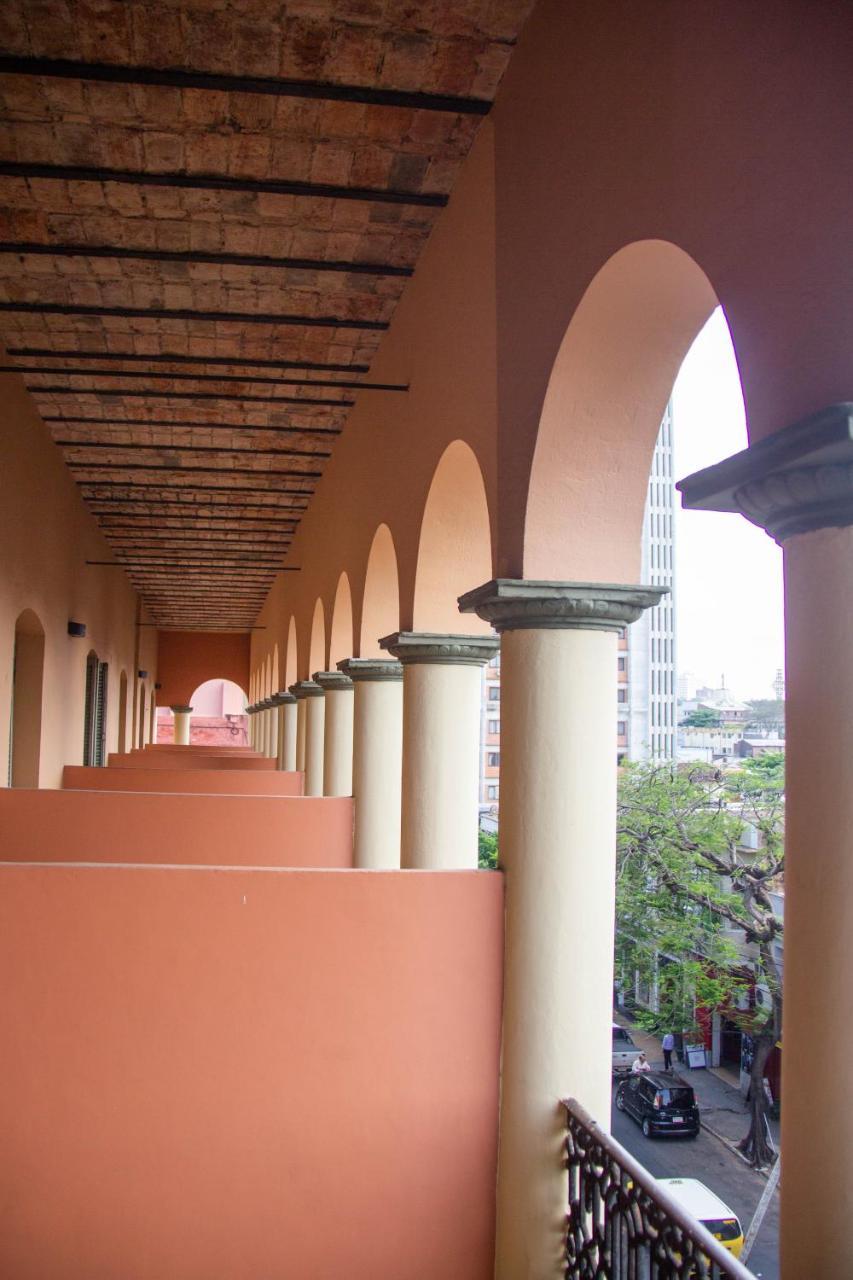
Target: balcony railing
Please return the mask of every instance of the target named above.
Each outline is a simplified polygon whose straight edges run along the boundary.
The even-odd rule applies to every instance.
[[[567,1262],[566,1275],[574,1280],[754,1280],[751,1273],[675,1201],[672,1196],[573,1099],[564,1103],[567,1116],[566,1148],[568,1176]]]

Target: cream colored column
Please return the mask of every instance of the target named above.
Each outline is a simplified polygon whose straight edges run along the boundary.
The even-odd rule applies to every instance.
[[[152,744],[156,744],[157,738],[157,712],[156,691],[152,691],[150,710],[149,741]]]
[[[305,796],[323,796],[325,707],[323,691],[313,680],[303,680],[292,686],[290,691],[302,700],[299,706],[304,706],[304,752]]]
[[[616,815],[615,690],[617,631],[659,600],[663,590],[500,580],[461,597],[460,609],[477,613],[501,631],[501,753],[500,860],[506,876],[506,910],[501,1108],[497,1202],[496,1273],[498,1280],[556,1280],[564,1275],[567,1184],[562,1151],[564,1120],[559,1100],[574,1096],[607,1128],[610,1119]]]
[[[174,721],[174,745],[190,745],[190,719],[192,710],[192,706],[172,706]]]
[[[269,700],[271,704],[269,711],[270,728],[269,741],[269,757],[277,760],[278,756],[278,738],[279,706],[277,694],[273,694]]]
[[[473,869],[477,867],[481,668],[493,655],[499,646],[497,637],[419,633],[398,633],[379,642],[403,664],[403,732],[401,866],[412,869]]]
[[[298,714],[298,705],[296,700],[290,692],[282,691],[279,695],[279,741],[278,764],[279,770],[292,772],[296,770],[297,724]]]
[[[260,715],[261,723],[261,737],[260,750],[262,755],[268,757],[270,753],[270,711],[267,697],[261,702],[261,711]]]
[[[852,1254],[850,1231],[853,1178],[853,1110],[844,1103],[844,1078],[853,1047],[849,1010],[853,952],[853,792],[849,767],[853,754],[853,679],[850,675],[853,614],[853,406],[835,405],[682,482],[685,507],[739,511],[772,535],[784,550],[786,650],[786,840],[784,946],[784,1010],[782,1092],[781,1274],[784,1280],[832,1280],[849,1272]]]
[[[305,696],[301,689],[300,682],[289,686],[289,692],[295,697],[297,704],[297,729],[296,752],[296,770],[304,773],[306,754],[306,733],[307,721]]]
[[[353,708],[354,698],[352,681],[340,671],[314,672],[313,680],[323,689],[325,698],[324,761],[323,794],[327,796],[352,796],[353,744]]]
[[[400,869],[403,712],[403,668],[399,662],[374,659],[350,659],[337,665],[354,683],[353,765],[354,827],[354,866],[363,869]]]

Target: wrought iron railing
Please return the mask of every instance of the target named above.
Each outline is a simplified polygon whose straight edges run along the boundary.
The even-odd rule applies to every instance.
[[[575,1099],[564,1102],[567,1118],[568,1215],[566,1275],[574,1280],[754,1280],[751,1273],[692,1217],[674,1199],[626,1150],[601,1128]]]

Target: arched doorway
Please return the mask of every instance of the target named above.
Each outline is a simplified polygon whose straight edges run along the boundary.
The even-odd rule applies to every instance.
[[[19,787],[39,787],[43,677],[45,632],[39,619],[33,611],[25,609],[16,620],[14,649],[12,706],[10,722],[9,785]]]

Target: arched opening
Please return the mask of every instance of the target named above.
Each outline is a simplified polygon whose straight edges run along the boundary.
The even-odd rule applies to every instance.
[[[309,664],[308,673],[309,677],[318,671],[325,670],[326,658],[325,617],[322,599],[318,598],[315,605],[312,621],[309,651]]]
[[[108,663],[100,662],[94,650],[90,650],[86,660],[85,693],[84,691],[83,762],[85,766],[103,766],[106,762],[106,736],[108,680]]]
[[[12,698],[9,751],[9,786],[38,788],[40,769],[43,678],[45,633],[39,618],[32,610],[25,610],[19,615],[15,625]]]
[[[490,579],[492,572],[491,534],[487,496],[481,470],[474,452],[465,442],[457,440],[449,445],[438,463],[426,501],[420,535],[414,597],[413,626],[415,630],[442,633],[463,633],[488,632],[491,628],[472,614],[462,619],[456,601],[461,594]]]
[[[379,647],[379,639],[400,630],[399,578],[396,553],[391,532],[387,525],[381,524],[376,531],[369,553],[365,579],[361,616],[359,657],[388,657]]]
[[[288,688],[298,680],[298,643],[295,619],[291,617],[288,627],[285,667],[284,688]]]
[[[119,679],[119,697],[117,743],[117,751],[124,754],[127,750],[127,722],[128,700],[128,683],[126,671],[122,670]]]
[[[248,734],[247,695],[237,683],[225,678],[213,678],[205,681],[196,688],[189,702],[193,709],[190,721],[190,745],[233,746],[248,746]],[[161,708],[158,712],[158,742],[173,742],[174,724],[171,712]]]
[[[353,618],[350,586],[347,574],[342,572],[338,581],[332,614],[329,650],[329,670],[335,670],[337,662],[353,656]]]
[[[650,240],[629,245],[615,254],[595,276],[572,318],[555,361],[544,400],[530,478],[525,526],[524,577],[533,579],[626,582],[638,580],[641,525],[653,448],[678,370],[695,337],[718,303],[707,276],[690,256],[669,242]]]

